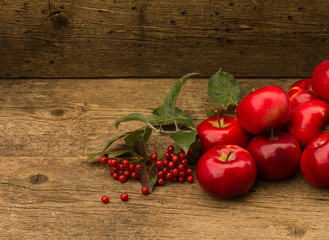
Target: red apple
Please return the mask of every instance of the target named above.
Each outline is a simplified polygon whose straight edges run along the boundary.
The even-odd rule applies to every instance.
[[[219,198],[230,198],[238,196],[248,191],[253,185],[255,181],[257,173],[257,168],[254,160],[247,150],[235,145],[224,145],[220,146],[217,146],[210,149],[203,154],[198,162],[196,170],[196,175],[199,185],[210,195]]]
[[[295,173],[299,165],[299,160],[301,153],[301,149],[299,144],[297,140],[292,136],[286,133],[280,132],[266,133],[255,137],[251,140],[246,149],[251,154],[255,161],[257,165],[257,169],[258,175],[265,179],[270,180],[279,180],[284,179],[290,176]]]
[[[329,187],[329,133],[324,133],[312,140],[307,146],[303,152],[301,156],[300,162],[300,166],[302,173],[307,181],[316,186],[321,187]]]
[[[218,117],[214,116],[207,119],[200,123],[197,128],[198,136],[202,143],[201,148],[201,153],[203,153],[209,149],[215,146],[224,145],[237,145],[242,147],[246,147],[250,139],[249,134],[242,129],[240,127],[235,117],[227,116],[222,116],[224,115]]]
[[[300,104],[311,100],[316,98],[314,94],[310,89],[311,89],[311,79],[309,78],[307,79],[303,79],[296,82],[289,88],[288,93],[289,98],[291,102],[291,109],[293,110],[296,106]]]
[[[290,114],[291,104],[288,96],[286,92],[282,89],[276,86],[268,86],[257,90],[251,93],[241,100],[236,110],[236,115],[240,126],[245,130],[250,133],[257,135],[265,131],[266,129],[275,125],[282,124],[287,121]]]
[[[317,65],[314,70],[312,74],[311,81],[313,91],[316,97],[329,101],[329,60],[326,60]]]
[[[313,139],[323,133],[326,127],[329,122],[329,104],[325,101],[319,99],[315,99],[299,105],[293,110],[290,118],[287,124],[287,129],[288,133],[295,137],[300,144],[302,148],[305,148],[308,143]]]

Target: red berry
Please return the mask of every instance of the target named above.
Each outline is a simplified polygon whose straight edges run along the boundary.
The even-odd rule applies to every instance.
[[[127,179],[130,175],[130,171],[126,170],[125,170],[123,174],[124,174],[125,177],[126,175]]]
[[[185,171],[186,175],[191,176],[193,174],[193,170],[191,168],[187,168]]]
[[[193,176],[189,176],[186,178],[187,182],[192,183],[194,182],[194,177]]]
[[[169,172],[169,169],[166,167],[165,166],[162,170],[165,174]]]
[[[123,183],[127,181],[127,177],[124,175],[119,175],[119,178],[118,178],[121,183]]]
[[[175,156],[172,156],[171,160],[173,161],[171,162],[177,163],[179,161],[179,157],[177,155],[173,155]]]
[[[114,167],[118,166],[118,160],[116,159],[112,159],[111,162],[112,167]]]
[[[116,172],[115,171],[112,175],[112,176],[114,180],[118,180],[119,178],[119,174]]]
[[[119,163],[118,168],[120,171],[124,171],[125,168],[123,164],[120,164]]]
[[[126,159],[122,161],[122,164],[125,169],[128,168],[130,163],[129,160]]]
[[[163,162],[163,165],[168,166],[169,160],[165,159]]]
[[[102,196],[101,199],[101,201],[105,204],[109,202],[109,197],[107,196]]]
[[[173,176],[178,176],[179,174],[179,170],[176,168],[175,168],[172,170]]]
[[[188,164],[188,160],[186,159],[182,159],[181,161],[181,165],[182,164],[185,166],[189,165]]]
[[[131,178],[133,179],[137,179],[139,176],[140,175],[136,172],[131,172]]]
[[[184,153],[185,155],[185,150],[182,148],[180,149],[181,153]]]
[[[178,167],[177,167],[180,172],[184,171],[185,167],[183,164],[179,164]]]
[[[168,179],[172,179],[173,175],[171,172],[168,172],[166,175],[167,180]]]
[[[120,197],[122,201],[128,201],[128,200],[129,197],[127,193],[122,193]]]
[[[173,176],[171,180],[173,182],[177,182],[178,180],[179,179],[175,176]]]
[[[181,183],[185,182],[185,178],[184,177],[180,177],[179,176],[178,181]]]
[[[162,186],[163,184],[164,186],[164,182],[165,183],[163,178],[158,178],[157,183]]]
[[[149,188],[147,187],[143,187],[141,190],[142,194],[145,195],[149,194]]]
[[[163,178],[165,174],[164,171],[159,171],[157,174],[158,178]]]
[[[174,146],[169,146],[167,149],[167,150],[169,153],[173,153],[175,150]]]
[[[179,156],[182,160],[185,159],[186,159],[186,157],[185,153],[181,153]]]
[[[116,172],[118,172],[118,167],[113,167],[112,166],[111,171]]]
[[[135,170],[135,165],[131,163],[130,162],[128,169],[131,173],[132,172]]]
[[[115,173],[112,169],[110,172],[110,175],[113,175]]]
[[[110,167],[112,167],[112,159],[110,159],[107,161],[107,165]]]
[[[168,164],[168,167],[171,169],[175,168],[176,164],[172,161],[171,160]]]
[[[103,164],[107,162],[108,161],[107,157],[103,156],[100,158],[100,162]]]
[[[159,160],[155,162],[155,164],[157,168],[161,168],[163,166],[163,162]]]
[[[183,172],[179,172],[179,177],[184,178],[186,177],[185,171],[181,171]]]
[[[156,161],[158,157],[156,153],[154,153],[150,155],[150,159],[153,161]]]
[[[171,160],[171,154],[168,152],[167,151],[164,155],[165,159],[169,160],[170,158]]]
[[[189,149],[187,153],[187,155],[192,155],[193,154],[193,150],[191,149]]]
[[[135,169],[135,170],[140,171],[142,169],[142,165],[140,164],[136,164]]]

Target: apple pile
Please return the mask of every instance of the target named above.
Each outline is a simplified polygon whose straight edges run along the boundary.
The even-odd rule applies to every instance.
[[[200,123],[197,128],[198,136],[202,144],[201,151],[201,156],[196,169],[196,177],[200,186],[209,194],[218,198],[230,198],[238,196],[246,192],[253,186],[257,175],[268,180],[281,180],[289,177],[295,173],[299,167],[306,180],[317,187],[329,187],[329,133],[325,132],[329,130],[329,59],[317,65],[314,70],[311,78],[300,80],[294,83],[287,92],[276,86],[267,86],[252,92],[240,101],[236,109],[236,117],[226,116],[217,116],[209,118]]]

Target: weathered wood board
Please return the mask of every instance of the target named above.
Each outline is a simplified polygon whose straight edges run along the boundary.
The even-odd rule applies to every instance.
[[[325,0],[314,0],[290,1],[281,0],[271,1],[249,0],[236,1],[228,0],[221,1],[207,0],[198,1],[186,0],[177,1],[171,0],[164,1],[132,0],[77,0],[73,1],[67,0],[0,0],[0,78],[80,78],[111,77],[177,77],[189,72],[200,72],[202,76],[210,76],[220,68],[238,77],[308,77],[317,63],[329,58],[329,2]]]
[[[93,80],[51,79],[19,80],[0,80],[0,239],[170,239],[328,239],[328,190],[314,187],[305,181],[300,172],[287,180],[276,182],[271,182],[258,179],[253,188],[246,194],[241,197],[229,200],[217,200],[209,196],[201,190],[197,183],[171,184],[156,188],[151,195],[143,196],[140,192],[141,187],[138,182],[132,181],[122,184],[111,179],[108,168],[97,161],[86,162],[87,154],[100,150],[107,139],[120,133],[112,125],[115,118],[134,112],[150,113],[152,109],[162,103],[166,94],[176,79],[97,79]],[[187,82],[176,104],[193,115],[196,124],[206,117],[204,111],[204,104],[208,102],[206,91],[207,79],[192,79]],[[266,85],[275,84],[287,89],[295,79],[239,79],[245,96],[253,88],[259,88]],[[124,123],[119,128],[123,131],[136,127],[137,123]],[[119,195],[126,191],[130,197],[129,202],[122,202]],[[99,199],[105,194],[110,197],[110,204],[104,205]]]

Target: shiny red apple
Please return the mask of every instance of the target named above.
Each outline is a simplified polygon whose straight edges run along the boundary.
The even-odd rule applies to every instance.
[[[277,125],[283,124],[287,121],[290,114],[291,108],[291,104],[289,98],[287,94],[284,90],[279,87],[275,86],[268,86],[257,90],[251,93],[241,100],[236,110],[236,115],[240,126],[245,130],[250,133],[257,135],[263,132],[268,128]]]
[[[316,97],[329,101],[329,60],[326,60],[317,65],[314,70],[312,74],[311,81],[313,91]]]
[[[198,162],[196,169],[196,175],[199,185],[210,195],[217,198],[232,198],[240,195],[248,191],[253,185],[255,181],[257,173],[257,168],[254,160],[247,150],[235,145],[221,145],[210,149],[203,154]]]
[[[302,103],[309,101],[316,98],[314,94],[311,90],[311,79],[309,78],[307,79],[303,79],[296,82],[289,88],[288,93],[289,98],[291,102],[291,108],[292,110],[297,106]]]
[[[329,133],[324,133],[311,141],[302,153],[300,161],[300,168],[306,180],[312,184],[319,187],[329,187]]]
[[[237,122],[236,118],[229,116],[225,116],[224,115],[217,117],[218,116],[211,117],[203,121],[199,124],[197,128],[198,136],[202,143],[201,148],[201,153],[203,153],[209,149],[215,146],[224,145],[237,145],[242,147],[246,147],[250,139],[250,135],[241,128]]]
[[[290,118],[287,124],[287,129],[288,133],[295,137],[300,144],[302,148],[305,148],[310,141],[324,132],[326,128],[329,123],[329,103],[325,101],[319,99],[316,99],[300,104],[293,110]]]
[[[270,180],[281,180],[286,178],[290,176],[295,173],[299,165],[299,161],[301,153],[301,149],[297,140],[292,136],[286,133],[281,132],[277,132],[271,133],[269,132],[264,134],[256,136],[251,140],[247,146],[247,151],[251,154],[255,161],[257,165],[257,169],[258,175],[265,179]]]

